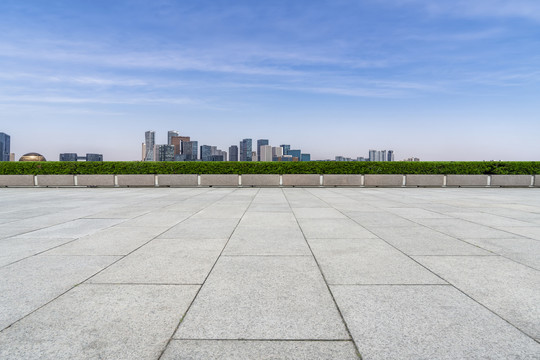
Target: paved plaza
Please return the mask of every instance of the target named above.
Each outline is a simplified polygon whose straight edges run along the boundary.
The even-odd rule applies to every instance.
[[[540,189],[271,188],[63,188],[0,188],[0,359],[508,359],[540,359]]]

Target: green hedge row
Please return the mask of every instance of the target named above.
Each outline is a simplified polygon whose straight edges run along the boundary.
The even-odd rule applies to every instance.
[[[322,162],[315,161],[311,162],[0,162],[0,174],[6,175],[21,174],[164,174],[540,174],[540,162],[375,162]]]

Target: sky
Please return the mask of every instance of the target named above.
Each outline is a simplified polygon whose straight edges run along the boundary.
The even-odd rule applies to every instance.
[[[105,160],[140,160],[144,131],[155,130],[157,143],[167,143],[167,130],[176,130],[203,145],[215,145],[224,150],[244,138],[269,139],[272,146],[284,144],[311,154],[312,159],[333,159],[338,155],[349,157],[368,156],[368,149],[393,149],[397,160],[418,156],[422,160],[540,160],[540,0],[277,0],[267,1],[237,0],[46,0],[1,0],[0,11],[0,131],[11,135],[11,150],[18,157],[27,152],[39,152],[49,160],[58,160],[59,152],[102,153]]]

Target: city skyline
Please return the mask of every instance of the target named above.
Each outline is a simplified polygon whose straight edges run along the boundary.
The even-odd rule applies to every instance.
[[[159,0],[154,2],[60,0],[55,2],[5,0],[0,3],[0,130],[11,135],[11,151],[19,156],[36,150],[50,160],[65,152],[100,153],[108,160],[140,160],[140,134],[150,128],[175,129],[198,140],[200,145],[211,144],[225,151],[241,138],[268,139],[300,147],[316,160],[363,156],[370,149],[393,149],[399,158],[418,157],[424,160],[539,160],[540,152],[536,134],[540,133],[538,94],[540,90],[540,2],[532,0],[477,0],[471,3],[463,0],[301,1],[248,2]],[[156,143],[167,144],[167,132],[159,134]]]

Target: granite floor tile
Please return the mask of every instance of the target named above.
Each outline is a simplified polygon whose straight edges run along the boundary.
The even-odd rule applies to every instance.
[[[307,238],[335,238],[337,239],[342,238],[373,238],[376,236],[355,222],[349,219],[314,219],[297,219],[304,233]]]
[[[39,238],[35,239],[31,238],[8,238],[0,241],[0,267],[4,266],[55,247],[72,241],[74,239],[56,238]]]
[[[76,238],[91,234],[103,229],[116,225],[122,221],[118,219],[79,219],[52,226],[20,235],[17,237],[36,238]]]
[[[527,238],[515,238],[511,239],[465,239],[468,242],[490,251],[496,254],[501,255],[515,261],[540,270],[540,241]]]
[[[183,239],[228,239],[236,227],[240,219],[233,218],[231,219],[211,219],[191,218],[179,224],[174,226],[166,232],[160,236],[160,238]]]

